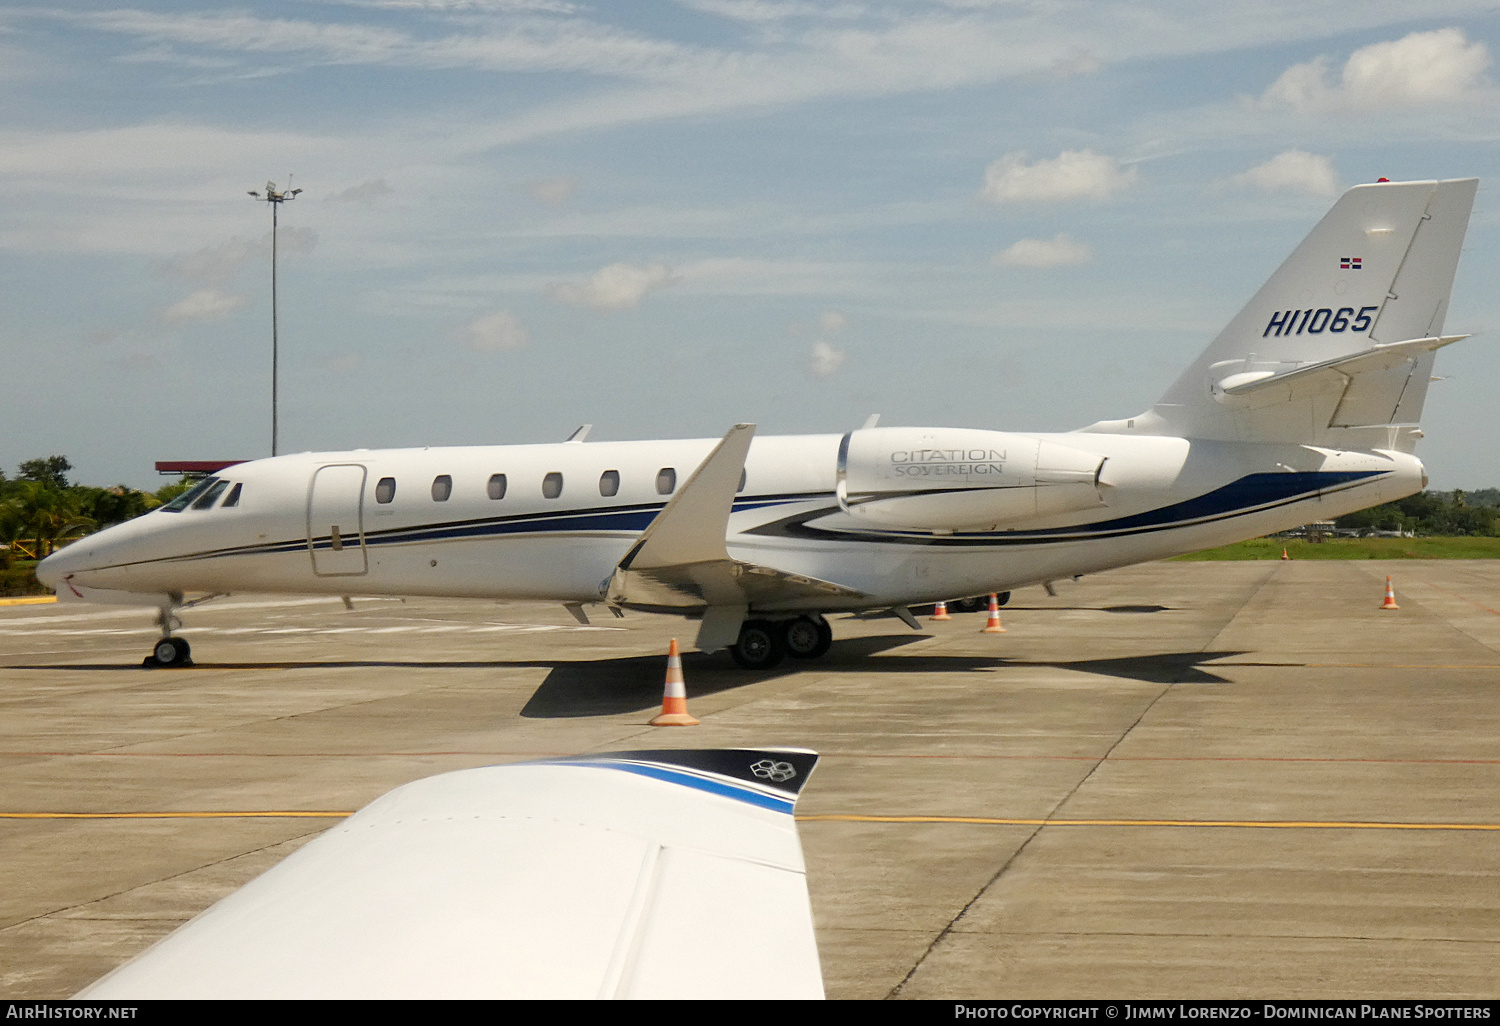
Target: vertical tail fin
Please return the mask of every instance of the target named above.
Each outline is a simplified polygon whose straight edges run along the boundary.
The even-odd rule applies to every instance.
[[[1434,360],[1428,348],[1390,367],[1390,361],[1355,361],[1347,373],[1300,376],[1298,387],[1258,388],[1251,394],[1225,392],[1226,385],[1276,378],[1309,365],[1339,361],[1398,342],[1440,335],[1478,180],[1472,179],[1363,185],[1348,190],[1253,298],[1147,414],[1131,422],[1137,430],[1219,440],[1306,442],[1352,448],[1411,448]]]

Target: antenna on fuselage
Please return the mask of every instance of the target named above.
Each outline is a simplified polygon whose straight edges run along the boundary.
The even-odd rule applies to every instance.
[[[579,426],[565,441],[575,443],[581,443],[585,441],[593,426],[594,425],[586,423]]]

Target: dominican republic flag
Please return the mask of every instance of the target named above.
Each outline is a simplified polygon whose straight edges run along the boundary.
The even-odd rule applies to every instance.
[[[1357,270],[1362,269],[1362,258],[1358,257],[1340,257],[1340,268],[1348,270]]]

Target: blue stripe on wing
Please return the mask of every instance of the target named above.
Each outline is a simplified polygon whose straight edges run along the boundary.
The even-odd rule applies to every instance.
[[[564,764],[619,770],[699,790],[789,815],[793,813],[795,801],[765,791],[754,789],[724,777],[708,776],[686,772],[678,768],[655,763],[602,760],[568,759]]]

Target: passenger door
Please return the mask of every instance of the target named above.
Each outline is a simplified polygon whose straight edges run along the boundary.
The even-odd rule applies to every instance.
[[[365,574],[368,569],[362,522],[362,498],[367,469],[362,465],[346,464],[320,467],[314,475],[308,503],[308,539],[314,573],[320,576],[348,576]]]

